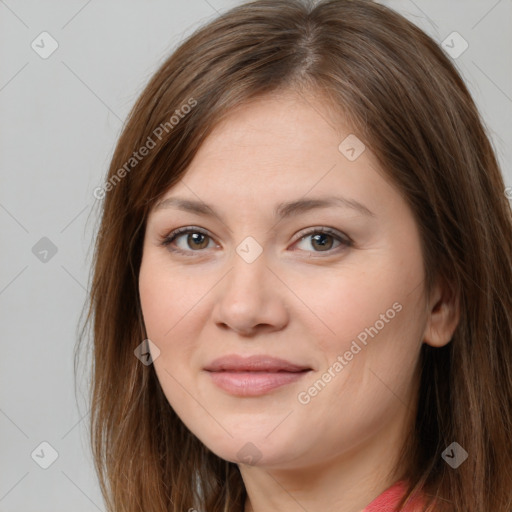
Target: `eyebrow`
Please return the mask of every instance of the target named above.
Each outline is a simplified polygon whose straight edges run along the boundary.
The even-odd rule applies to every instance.
[[[307,212],[316,209],[329,207],[333,206],[355,210],[366,216],[375,217],[375,214],[362,204],[355,200],[343,197],[331,196],[307,199],[299,199],[294,201],[279,203],[274,210],[274,217],[282,219]],[[216,212],[214,207],[203,202],[179,197],[170,197],[157,203],[155,210],[170,208],[180,209],[192,213],[203,216],[215,216],[221,219],[223,218]]]

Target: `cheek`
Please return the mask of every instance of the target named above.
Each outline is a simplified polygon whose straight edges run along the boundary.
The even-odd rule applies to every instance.
[[[308,283],[308,278],[301,281],[310,288],[301,290],[297,284],[296,288],[297,294],[305,294],[310,311],[302,317],[309,324],[309,328],[313,333],[316,324],[316,329],[321,336],[317,339],[323,352],[332,354],[334,349],[337,353],[349,350],[353,340],[359,339],[361,346],[375,334],[390,330],[389,325],[394,323],[394,319],[400,315],[397,311],[404,296],[402,282],[404,276],[391,278],[389,271],[384,279],[381,273],[382,267],[373,269],[366,266],[365,272],[355,268],[350,269],[344,268],[337,274],[333,273],[320,279],[316,278],[314,291]]]
[[[317,316],[308,315],[309,330],[313,331],[314,324],[322,327],[323,335],[316,339],[317,348],[323,355],[324,366],[321,370],[332,392],[336,395],[356,397],[364,403],[373,397],[379,397],[382,392],[390,394],[389,389],[406,389],[412,377],[421,345],[421,334],[425,320],[422,300],[421,267],[414,262],[406,266],[402,262],[392,265],[383,265],[382,260],[379,266],[366,265],[364,272],[356,269],[319,284],[322,292],[310,296],[310,303]],[[317,317],[321,317],[328,330],[323,328]]]
[[[196,358],[198,353],[201,327],[205,320],[205,296],[213,285],[206,279],[194,278],[173,268],[166,257],[158,252],[150,250],[144,253],[139,276],[139,291],[142,311],[147,337],[160,349],[160,355],[155,361],[155,368],[165,383],[165,387],[173,386],[173,380],[163,370],[167,370],[182,381],[188,379],[187,369],[196,366]]]
[[[149,261],[145,259],[141,266],[139,278],[139,292],[143,317],[148,337],[160,346],[161,341],[165,332],[172,326],[172,316],[177,308],[171,308],[169,304],[174,303],[175,298],[172,292],[167,287],[162,285],[162,274],[157,267],[151,265]]]
[[[324,353],[325,365],[315,376],[301,387],[301,396],[297,398],[300,404],[299,409],[306,415],[317,416],[322,424],[323,437],[331,440],[331,451],[343,451],[348,446],[354,446],[373,435],[392,418],[402,416],[407,409],[406,404],[410,403],[412,388],[420,346],[416,316],[417,310],[409,300],[392,291],[386,300],[373,302],[357,315],[349,308],[339,313],[334,327],[337,332],[336,336],[322,338],[320,351]],[[385,315],[383,321],[379,314]]]
[[[196,293],[190,293],[191,289],[197,291],[197,288],[188,283],[188,279],[182,273],[174,272],[164,257],[149,250],[145,252],[141,264],[139,276],[139,292],[144,320],[148,337],[159,344],[165,345],[171,340],[181,320],[185,318],[187,313],[193,306]],[[196,298],[196,302],[200,299]]]
[[[193,389],[193,385],[190,379],[189,369],[193,366],[193,356],[197,349],[195,342],[199,336],[192,331],[197,323],[189,322],[188,312],[196,311],[191,309],[199,299],[194,296],[190,297],[183,292],[194,288],[186,284],[187,279],[177,273],[161,262],[160,257],[149,252],[144,255],[139,274],[139,290],[141,305],[147,336],[159,349],[159,356],[153,360],[153,366],[163,391],[169,403],[181,418],[190,416],[190,395],[187,394],[186,389]],[[194,425],[186,425],[190,428]]]

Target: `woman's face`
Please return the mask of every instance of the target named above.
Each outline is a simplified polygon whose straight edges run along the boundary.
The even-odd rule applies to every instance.
[[[422,258],[419,235],[412,213],[400,195],[384,178],[374,156],[351,133],[350,127],[340,126],[320,98],[304,100],[290,92],[250,102],[230,115],[204,142],[183,179],[164,194],[165,203],[152,210],[147,223],[139,281],[141,302],[147,335],[160,352],[154,351],[154,368],[167,399],[182,421],[206,446],[223,459],[276,468],[304,467],[371,449],[387,460],[394,453],[414,404],[417,363],[427,321]],[[261,360],[258,368],[218,366],[217,371],[208,371],[215,359],[230,355],[280,358],[303,371]],[[165,246],[161,241],[178,228],[190,228]]]

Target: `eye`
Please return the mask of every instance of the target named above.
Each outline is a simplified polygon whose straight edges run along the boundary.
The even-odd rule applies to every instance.
[[[310,240],[310,246],[314,248],[313,252],[331,252],[341,245],[342,246],[349,247],[352,245],[352,241],[349,237],[329,228],[320,227],[322,228],[315,228],[305,233],[302,233],[298,242],[299,243],[303,242],[309,238]],[[333,249],[333,246],[337,241],[338,245]]]
[[[213,240],[203,229],[193,226],[179,228],[164,236],[160,243],[171,251],[183,254],[192,257],[194,252],[201,252],[202,249],[207,249]],[[301,233],[299,240],[296,244],[304,243],[309,237],[311,241],[312,252],[333,252],[337,247],[341,246],[348,247],[352,246],[352,240],[347,236],[330,228],[321,227],[317,227]],[[333,250],[333,245],[338,244]],[[181,245],[178,243],[181,239]],[[303,249],[307,251],[310,249]]]
[[[210,236],[205,231],[200,228],[191,226],[191,227],[178,228],[163,238],[160,244],[172,251],[182,253],[187,255],[191,252],[197,252],[208,247],[208,240],[212,240]],[[170,246],[176,241],[182,239],[182,246],[174,247]]]

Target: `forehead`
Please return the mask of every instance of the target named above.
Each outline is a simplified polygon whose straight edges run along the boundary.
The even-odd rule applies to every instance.
[[[320,159],[320,153],[325,153],[325,157],[338,158],[338,146],[344,136],[352,132],[341,115],[335,116],[329,103],[321,96],[304,95],[293,91],[287,91],[257,98],[239,106],[223,118],[203,144],[197,160],[209,157],[222,158],[223,153],[228,158],[239,157],[240,159],[252,157],[268,164],[277,162],[282,166],[284,161],[300,163],[305,153],[314,159]]]
[[[236,108],[220,122],[202,144],[182,179],[164,194],[163,200],[176,195],[223,206],[233,203],[251,204],[255,206],[272,205],[301,198],[322,195],[340,195],[362,202],[385,200],[387,194],[397,194],[391,188],[371,151],[362,144],[355,149],[363,152],[355,159],[349,159],[344,152],[347,140],[358,143],[357,137],[339,114],[334,115],[330,104],[320,96],[306,96],[293,92],[288,92],[261,97]]]

